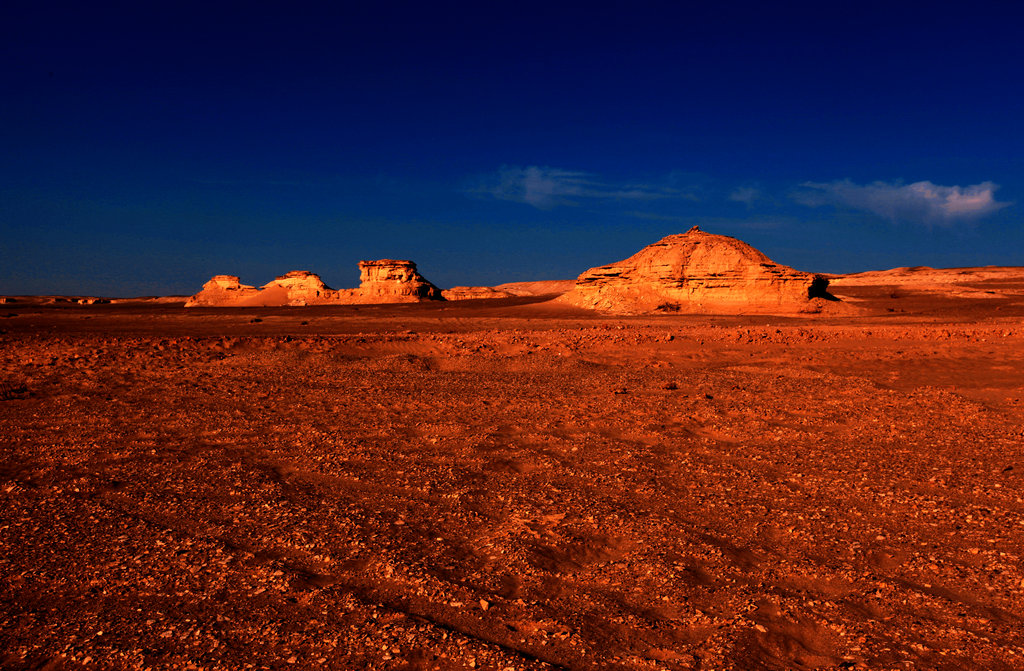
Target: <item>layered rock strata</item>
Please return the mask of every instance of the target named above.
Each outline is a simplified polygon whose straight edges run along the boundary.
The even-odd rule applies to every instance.
[[[361,283],[359,288],[335,290],[326,285],[317,274],[307,271],[292,271],[276,278],[259,289],[241,284],[237,276],[217,275],[205,284],[202,290],[186,301],[185,307],[236,307],[341,304],[401,303],[444,299],[440,290],[420,275],[412,261],[384,259],[371,261],[359,261]]]
[[[359,261],[361,287],[355,290],[360,298],[371,299],[366,301],[386,303],[397,302],[415,302],[425,300],[444,300],[441,290],[425,279],[418,271],[415,263],[409,260],[399,260],[384,259],[372,261]]]
[[[776,313],[817,311],[815,301],[829,296],[825,291],[828,282],[825,278],[775,263],[753,247],[735,238],[707,233],[694,226],[686,233],[667,236],[623,261],[590,269],[579,276],[573,289],[555,300],[575,306],[615,313],[636,313],[662,311],[693,313]]]

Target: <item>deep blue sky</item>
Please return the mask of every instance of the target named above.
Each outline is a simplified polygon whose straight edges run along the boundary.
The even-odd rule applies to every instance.
[[[412,258],[438,286],[574,277],[590,266],[611,262],[693,224],[748,241],[779,262],[812,271],[848,272],[905,265],[1024,265],[1024,49],[1022,11],[1013,3],[971,3],[952,13],[933,3],[626,3],[600,10],[586,4],[511,3],[58,3],[14,1],[0,12],[0,293],[86,293],[106,295],[193,293],[214,273],[236,274],[257,285],[291,269],[313,269],[334,287],[356,286],[359,258]]]

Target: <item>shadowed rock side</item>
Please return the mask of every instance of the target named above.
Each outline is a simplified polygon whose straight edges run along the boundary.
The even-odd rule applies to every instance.
[[[829,281],[823,277],[774,263],[758,250],[735,238],[707,233],[694,226],[687,233],[668,236],[623,261],[591,269],[579,276],[573,289],[556,300],[576,306],[615,313],[633,313],[658,311],[696,313],[767,313],[820,311],[825,299],[835,300],[825,292]]]
[[[317,274],[307,271],[290,271],[260,288],[240,284],[238,276],[217,275],[204,285],[201,291],[187,300],[184,307],[237,307],[302,305],[400,303],[433,300],[444,300],[440,290],[420,275],[412,261],[385,259],[359,262],[361,283],[359,288],[335,290],[327,286]]]

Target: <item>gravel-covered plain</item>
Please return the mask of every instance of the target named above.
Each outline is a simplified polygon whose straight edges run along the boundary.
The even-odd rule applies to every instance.
[[[851,319],[685,317],[607,318],[517,301],[438,306],[188,311],[172,306],[2,306],[0,330],[0,668],[207,669],[287,668],[468,669],[1024,668],[1024,307],[1011,303],[928,304],[922,298]]]

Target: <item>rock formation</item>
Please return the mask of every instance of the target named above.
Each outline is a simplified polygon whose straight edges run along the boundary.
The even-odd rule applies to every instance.
[[[423,300],[443,300],[442,291],[425,279],[417,270],[415,263],[409,260],[399,260],[384,259],[372,261],[359,261],[361,274],[360,278],[361,284],[357,291],[360,298],[368,299],[362,302],[378,302],[382,303],[403,302],[415,302]]]
[[[335,290],[327,286],[317,274],[307,271],[292,271],[278,277],[260,288],[240,284],[238,276],[217,275],[204,285],[202,290],[187,300],[185,307],[207,306],[214,307],[295,306],[325,304],[360,304],[414,302],[429,300],[444,300],[441,291],[420,275],[412,261],[383,259],[374,261],[360,261],[361,283],[360,288]]]
[[[826,298],[827,280],[820,276],[776,264],[758,250],[734,238],[706,233],[694,227],[685,233],[668,236],[623,261],[591,269],[579,276],[573,289],[556,300],[576,306],[616,313],[633,313],[659,311],[695,313],[759,313],[812,312],[820,309],[811,299]]]
[[[265,305],[285,305],[298,306],[322,303],[328,300],[336,292],[325,284],[318,275],[309,271],[291,271],[262,286],[260,295]]]
[[[313,298],[319,297],[324,291],[331,291],[318,275],[309,271],[292,271],[278,277],[263,287],[265,289],[278,286],[285,288],[288,292],[293,292],[297,295],[307,295]]]
[[[231,305],[239,304],[247,298],[255,297],[260,292],[255,286],[241,285],[239,277],[230,275],[215,275],[208,282],[204,284],[201,291],[188,299],[184,307]]]

